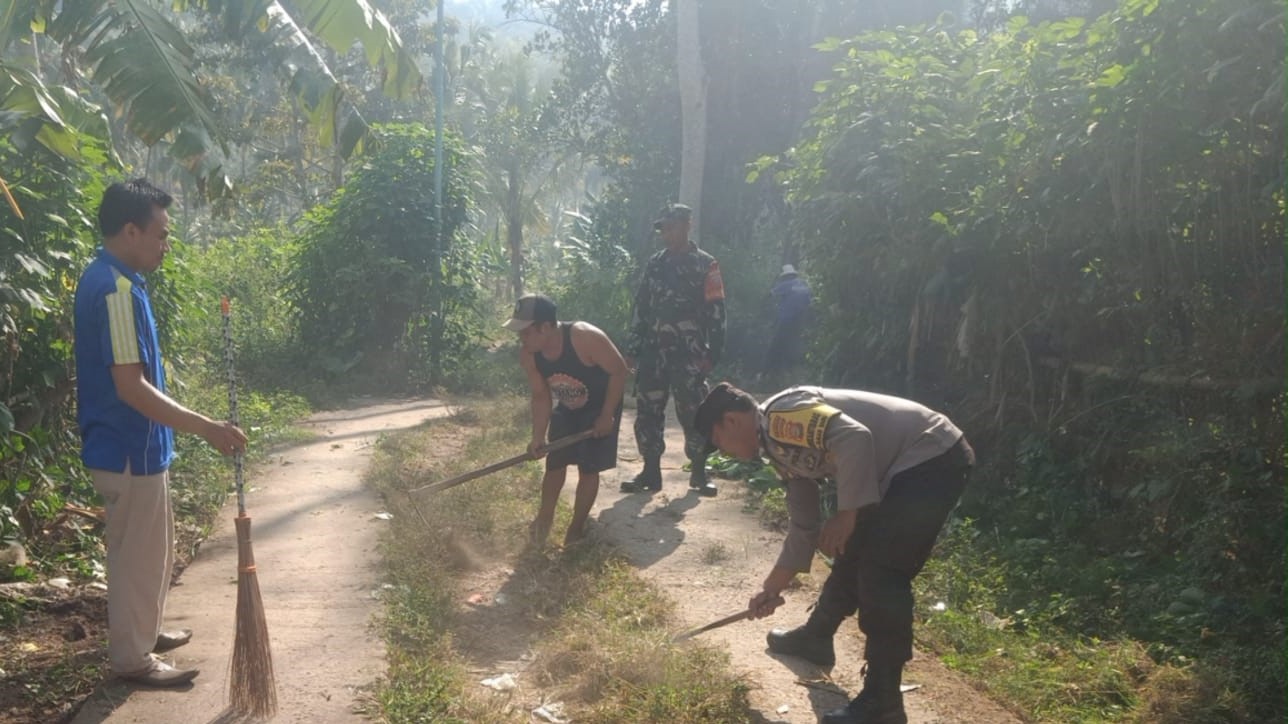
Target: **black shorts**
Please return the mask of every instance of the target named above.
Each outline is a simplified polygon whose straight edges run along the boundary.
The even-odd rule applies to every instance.
[[[546,470],[562,468],[576,464],[581,474],[596,473],[616,467],[618,439],[621,419],[621,408],[616,413],[613,430],[608,436],[588,439],[566,448],[549,453],[546,457]],[[552,413],[547,439],[553,443],[560,439],[593,428],[595,416],[573,413],[561,407],[556,407]]]

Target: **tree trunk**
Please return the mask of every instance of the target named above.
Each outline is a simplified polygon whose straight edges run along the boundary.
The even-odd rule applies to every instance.
[[[509,251],[511,267],[511,284],[516,299],[524,295],[523,262],[523,216],[521,187],[522,175],[518,168],[513,167],[508,170],[507,177],[506,223],[507,227],[507,244]]]
[[[301,125],[307,122],[303,119],[298,104],[293,104],[290,124],[291,134],[291,159],[302,207],[307,208],[311,205],[312,201],[307,174],[304,164],[304,142],[301,132]]]
[[[677,64],[682,113],[682,150],[679,201],[693,208],[690,238],[696,242],[700,235],[701,198],[706,146],[706,112],[707,78],[701,55],[698,0],[676,0],[677,18]]]

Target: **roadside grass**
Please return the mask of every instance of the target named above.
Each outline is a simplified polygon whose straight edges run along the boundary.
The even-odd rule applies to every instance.
[[[391,722],[527,722],[538,705],[562,703],[564,717],[581,722],[729,722],[750,720],[746,684],[730,674],[726,656],[693,642],[676,647],[668,640],[675,627],[673,604],[636,574],[630,564],[592,532],[586,541],[565,550],[527,544],[527,523],[536,511],[542,464],[532,461],[436,494],[406,491],[503,459],[524,448],[530,434],[527,401],[516,397],[474,402],[449,417],[380,440],[368,480],[384,495],[395,517],[384,543],[386,634],[390,664],[388,678],[374,694],[380,716]],[[519,686],[510,692],[494,692],[479,683],[502,672],[514,674]],[[558,540],[571,515],[561,501],[550,540]],[[500,586],[489,601],[466,604],[473,590]]]
[[[722,543],[717,542],[709,544],[703,548],[701,555],[702,562],[707,565],[718,565],[729,560],[732,556],[730,549]]]
[[[1034,720],[1056,722],[1120,722],[1158,724],[1259,721],[1239,695],[1229,669],[1211,661],[1153,654],[1146,643],[1121,632],[1095,636],[1082,633],[1090,628],[1078,623],[1097,598],[1094,590],[1081,590],[1087,583],[1077,565],[1090,569],[1095,562],[1065,563],[1064,587],[1015,591],[1012,583],[1019,565],[1029,576],[1034,573],[1015,551],[1024,541],[983,541],[970,518],[951,522],[926,567],[914,583],[918,602],[916,632],[918,643],[936,652],[948,664],[975,677],[994,696]],[[1028,603],[1017,603],[1017,599],[1027,596]]]
[[[971,676],[995,699],[1033,722],[1116,722],[1134,724],[1179,724],[1197,722],[1250,722],[1256,720],[1236,693],[1239,688],[1227,669],[1199,660],[1153,656],[1145,644],[1126,635],[1098,637],[1084,635],[1068,623],[1081,604],[1072,591],[1052,588],[1027,591],[1036,601],[1029,607],[1015,607],[1008,592],[1016,557],[1006,541],[982,545],[971,520],[952,520],[925,569],[914,581],[916,608],[915,636],[920,646],[934,652],[945,664]],[[768,526],[783,529],[787,522],[784,495],[771,466],[713,456],[709,464],[718,475],[747,481],[747,509]]]

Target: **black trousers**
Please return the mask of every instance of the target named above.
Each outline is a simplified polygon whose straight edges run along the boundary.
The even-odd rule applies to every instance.
[[[865,657],[870,666],[900,666],[912,658],[913,595],[910,582],[921,571],[946,520],[962,494],[975,458],[969,443],[963,438],[949,451],[896,475],[881,503],[860,510],[856,526],[841,555],[837,557],[806,627],[817,635],[833,636],[844,619],[858,611],[860,629],[866,637]]]

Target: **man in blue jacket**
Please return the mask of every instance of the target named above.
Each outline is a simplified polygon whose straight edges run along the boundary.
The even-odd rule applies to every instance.
[[[144,273],[158,269],[168,249],[170,195],[139,178],[107,187],[97,215],[105,242],[78,281],[74,307],[78,413],[83,461],[105,505],[108,589],[109,661],[114,672],[121,678],[152,686],[179,686],[192,680],[199,672],[175,668],[157,658],[154,653],[186,644],[193,633],[188,630],[164,632],[161,627],[174,559],[173,515],[168,488],[168,470],[173,458],[173,430],[197,434],[223,454],[230,455],[246,446],[247,436],[231,423],[216,421],[182,406],[166,394],[165,374]]]

